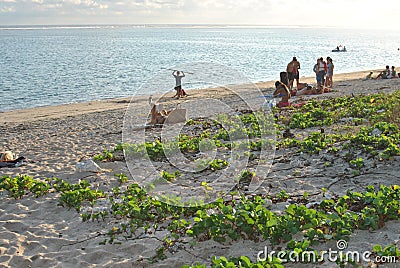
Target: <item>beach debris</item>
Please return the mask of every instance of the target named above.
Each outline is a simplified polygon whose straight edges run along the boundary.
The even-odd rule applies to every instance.
[[[371,136],[379,136],[383,133],[382,132],[380,129],[376,128],[373,130],[372,129]]]
[[[283,137],[286,138],[293,138],[296,136],[294,134],[290,132],[290,129],[286,129],[284,133],[283,132]]]
[[[353,121],[353,117],[346,117],[348,118],[343,118],[339,119],[339,122],[348,123],[348,122],[352,122]]]
[[[321,204],[322,201],[314,201],[316,202],[311,202],[306,204],[306,208],[312,208],[317,206]]]
[[[80,162],[76,163],[76,170],[79,172],[89,172],[98,173],[104,171],[91,159],[84,162]]]

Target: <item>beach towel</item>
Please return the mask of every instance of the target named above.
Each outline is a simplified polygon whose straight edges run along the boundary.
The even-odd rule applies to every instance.
[[[290,107],[290,103],[288,102],[284,102],[280,101],[277,105],[278,108],[289,107]]]
[[[168,115],[166,119],[165,123],[173,124],[177,123],[186,122],[187,120],[187,116],[186,109],[173,109]]]
[[[303,106],[308,102],[302,102],[300,103],[293,104],[290,106],[298,108]]]

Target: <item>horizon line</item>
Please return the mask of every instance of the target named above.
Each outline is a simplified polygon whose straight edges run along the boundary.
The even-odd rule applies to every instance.
[[[213,23],[81,23],[51,24],[53,23],[45,24],[0,24],[0,28],[4,29],[6,28],[39,27],[69,27],[73,28],[86,27],[103,27],[107,26],[111,27],[132,26],[140,28],[154,28],[158,27],[163,28],[173,27],[180,28],[194,28],[199,27],[210,28],[214,27],[229,28],[291,28],[297,28],[301,29],[308,28],[335,29],[364,29],[362,28],[354,28],[342,26],[316,25],[289,25],[267,24],[245,24]]]

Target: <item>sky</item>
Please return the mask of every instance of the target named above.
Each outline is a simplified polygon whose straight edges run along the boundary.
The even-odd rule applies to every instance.
[[[243,0],[94,0],[0,0],[0,25],[66,25],[73,24],[213,24],[303,26],[337,27],[354,28],[394,29],[398,28],[397,17],[400,13],[400,6],[397,0],[374,1],[370,0]]]

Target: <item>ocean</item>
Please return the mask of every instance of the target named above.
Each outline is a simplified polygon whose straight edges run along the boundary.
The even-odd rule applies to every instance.
[[[318,57],[333,57],[336,73],[341,73],[380,68],[384,69],[385,65],[400,66],[400,32],[395,30],[391,31],[320,28],[251,27],[229,26],[216,26],[126,25],[103,25],[81,26],[0,26],[0,111],[12,110],[35,107],[166,92],[173,90],[175,81],[171,74],[171,69],[180,69],[188,73],[183,81],[186,89],[209,87],[215,85],[189,78],[191,73],[202,72],[216,80],[225,75],[226,69],[234,70],[241,74],[237,80],[221,79],[221,83],[228,81],[236,83],[249,81],[254,82],[279,80],[279,72],[284,71],[288,62],[296,55],[301,64],[300,76],[314,76],[312,69]],[[339,45],[346,46],[347,53],[334,53],[330,51]],[[143,90],[142,85],[154,80],[158,80],[154,87],[147,87]],[[211,66],[209,74],[206,67]]]

